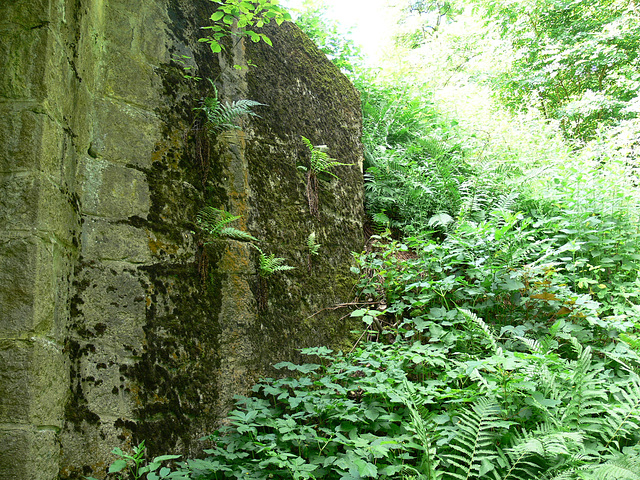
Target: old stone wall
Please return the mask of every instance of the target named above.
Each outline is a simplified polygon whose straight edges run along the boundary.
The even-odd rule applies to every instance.
[[[321,310],[349,300],[354,279],[348,275],[352,252],[362,247],[362,190],[359,99],[350,83],[293,24],[264,29],[275,45],[236,43],[227,54],[215,56],[197,39],[215,5],[207,0],[4,0],[0,9],[0,288],[0,480],[72,478],[103,474],[115,446],[126,447],[145,439],[151,454],[174,452],[196,456],[203,446],[196,440],[213,430],[232,403],[232,395],[245,392],[276,361],[296,358],[300,347],[345,342],[350,328],[341,310]],[[263,252],[281,257],[297,269],[261,279],[257,268],[258,252],[246,242],[206,238],[196,226],[197,211],[207,204],[244,217],[234,225],[255,235]],[[212,94],[210,78],[224,100],[253,99],[266,105],[255,108],[259,116],[242,119],[242,129],[207,138],[193,109],[203,96]],[[310,161],[300,136],[328,146],[330,155],[349,165],[320,180],[319,217],[310,214],[306,196],[306,176],[297,167]],[[176,56],[198,68],[199,83],[185,78]],[[306,239],[314,230],[322,251],[309,262]]]

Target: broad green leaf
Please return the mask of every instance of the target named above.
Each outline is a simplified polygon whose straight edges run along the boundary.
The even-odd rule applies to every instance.
[[[117,473],[121,471],[127,467],[127,461],[123,459],[118,459],[111,464],[108,470],[108,473]]]

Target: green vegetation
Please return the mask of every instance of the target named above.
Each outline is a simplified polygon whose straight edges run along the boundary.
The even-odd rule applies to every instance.
[[[295,269],[295,267],[286,264],[286,259],[281,257],[277,257],[272,253],[268,255],[263,252],[260,248],[255,245],[252,246],[259,252],[259,273],[260,277],[266,278],[276,273]]]
[[[417,36],[399,35],[397,50],[419,59],[435,50],[451,53],[430,71],[406,73],[390,70],[383,77],[360,71],[353,78],[361,93],[364,117],[366,207],[372,229],[367,251],[355,254],[359,307],[350,314],[363,325],[351,352],[334,352],[324,347],[303,349],[310,362],[300,365],[284,362],[275,366],[290,375],[260,381],[249,398],[240,398],[225,427],[207,437],[206,458],[186,460],[174,472],[195,479],[349,479],[371,478],[461,480],[640,479],[640,223],[637,156],[640,146],[638,121],[637,8],[634,2],[554,1],[478,1],[490,22],[501,22],[502,40],[492,35],[490,29],[447,34],[448,22],[463,21],[464,2],[410,2],[408,13],[421,13],[438,34],[420,24]],[[504,52],[518,52],[512,62],[487,64]],[[437,100],[454,85],[458,90],[446,105]],[[490,86],[501,104],[490,101],[485,89]],[[322,153],[304,139],[313,156]],[[482,106],[468,109],[467,98]]]
[[[197,223],[201,230],[210,238],[229,238],[241,241],[260,241],[248,233],[237,228],[228,225],[242,218],[242,216],[236,216],[226,211],[208,205],[199,211],[197,217]]]
[[[253,100],[243,99],[232,102],[223,103],[219,100],[217,90],[214,84],[209,80],[213,89],[214,95],[203,98],[200,102],[200,106],[194,108],[194,111],[201,113],[203,117],[203,126],[206,133],[214,135],[226,131],[240,129],[236,122],[238,118],[248,115],[251,116],[258,116],[251,108],[265,105]]]
[[[208,36],[199,40],[209,44],[213,53],[223,52],[225,39],[240,40],[244,38],[248,38],[255,42],[263,41],[271,46],[271,40],[265,35],[252,29],[260,28],[274,20],[279,25],[290,18],[289,13],[281,6],[277,0],[257,0],[253,1],[243,0],[209,0],[219,5],[210,18],[212,24],[201,28],[207,30]]]
[[[307,173],[307,196],[309,205],[310,213],[317,217],[319,214],[319,190],[318,175],[329,175],[335,178],[340,178],[329,170],[338,166],[350,166],[350,164],[345,164],[337,161],[329,156],[324,150],[327,146],[314,146],[308,138],[301,136],[302,139],[310,153],[310,165],[308,169],[306,166],[298,166],[298,169]]]

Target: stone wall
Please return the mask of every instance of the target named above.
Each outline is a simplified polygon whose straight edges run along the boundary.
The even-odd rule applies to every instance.
[[[227,54],[216,57],[196,40],[214,5],[207,0],[83,1],[72,0],[5,0],[0,6],[0,216],[0,326],[0,480],[79,478],[83,475],[100,476],[111,460],[110,449],[146,440],[151,454],[174,452],[196,456],[203,446],[196,440],[216,427],[237,393],[243,393],[277,361],[297,358],[300,347],[345,342],[350,327],[339,310],[318,311],[349,300],[354,279],[348,275],[352,252],[362,247],[362,190],[359,99],[349,81],[291,24],[264,29],[275,44],[238,44]],[[201,97],[213,94],[208,81],[192,82],[173,58],[188,55],[201,77],[212,79],[224,100],[250,98],[266,105],[255,109],[260,116],[243,119],[242,128],[206,140],[193,109]],[[205,239],[195,224],[197,212],[207,204],[244,217],[235,225],[258,237],[261,250],[284,258],[297,269],[262,279],[257,272],[257,250],[244,242]],[[308,164],[308,153],[300,136],[328,146],[333,157],[354,165],[334,170],[339,177],[321,179],[319,218],[310,214],[306,196],[306,176],[296,166]],[[309,263],[305,240],[315,230],[322,252]]]

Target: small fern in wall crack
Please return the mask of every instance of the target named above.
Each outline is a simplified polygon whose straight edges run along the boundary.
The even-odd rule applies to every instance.
[[[308,237],[307,241],[308,253],[308,268],[311,272],[312,257],[319,255],[319,252],[321,245],[316,242],[316,232],[312,232]]]
[[[273,253],[268,255],[264,253],[264,251],[254,244],[250,244],[259,252],[258,281],[257,297],[258,309],[263,312],[267,307],[268,303],[268,295],[267,278],[276,273],[295,269],[295,267],[286,264],[286,259],[280,257],[276,257]]]
[[[193,111],[201,112],[204,117],[204,129],[208,134],[213,135],[230,130],[240,129],[240,126],[236,123],[239,118],[246,115],[253,116],[259,116],[251,110],[253,107],[265,105],[254,100],[243,99],[232,102],[221,103],[216,87],[210,81],[214,91],[214,95],[206,97],[200,101],[200,107],[195,107]]]
[[[229,238],[240,241],[251,242],[256,242],[260,240],[246,232],[237,228],[229,226],[229,224],[238,220],[243,217],[234,215],[226,211],[208,206],[199,211],[197,217],[197,223],[201,230],[208,236],[212,238]]]
[[[318,217],[319,212],[318,207],[319,203],[318,194],[318,175],[322,173],[331,175],[335,178],[340,178],[329,170],[337,166],[349,166],[354,165],[339,162],[329,156],[326,152],[326,146],[314,146],[308,138],[301,136],[303,141],[309,150],[311,155],[309,168],[302,166],[297,167],[307,173],[307,195],[311,215]]]
[[[276,257],[273,253],[268,255],[263,252],[264,251],[255,245],[253,245],[259,253],[259,275],[264,278],[268,277],[276,273],[295,269],[295,267],[285,264],[286,259],[280,257]]]

